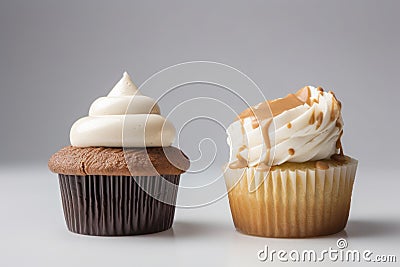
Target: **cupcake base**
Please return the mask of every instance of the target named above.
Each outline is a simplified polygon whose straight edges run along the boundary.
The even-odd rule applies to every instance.
[[[229,191],[228,195],[232,216],[236,229],[245,234],[267,237],[277,237],[296,238],[326,235],[337,233],[345,228],[349,214],[352,190],[357,164],[356,160],[348,158],[347,162],[342,164],[332,164],[328,160],[329,168],[322,170],[309,163],[304,165],[298,164],[291,164],[273,167],[269,172],[258,171],[256,168],[228,169],[225,174],[225,178]]]
[[[177,192],[177,187],[172,186],[168,186],[165,180],[176,185],[179,184],[180,175],[146,176],[122,176],[88,175],[84,176],[59,174],[59,181],[61,193],[62,203],[67,228],[72,232],[85,235],[106,236],[136,235],[153,233],[163,231],[171,228],[173,222]],[[147,194],[139,185],[138,182],[146,187],[146,191],[150,190],[152,195]],[[171,204],[164,203],[150,196],[155,195]]]

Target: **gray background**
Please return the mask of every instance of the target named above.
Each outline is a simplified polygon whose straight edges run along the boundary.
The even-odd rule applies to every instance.
[[[343,139],[345,152],[359,159],[363,167],[380,165],[395,166],[400,148],[397,138],[399,133],[397,104],[399,99],[398,80],[400,67],[399,0],[355,1],[286,1],[152,1],[7,1],[1,0],[0,5],[0,69],[1,163],[11,163],[29,161],[46,161],[50,155],[61,147],[69,144],[69,128],[75,120],[87,114],[90,103],[97,97],[105,95],[119,78],[123,70],[127,70],[138,85],[163,68],[179,63],[194,60],[207,60],[225,63],[243,71],[258,84],[267,98],[281,97],[307,84],[319,85],[334,90],[344,106],[345,133]],[[191,136],[205,134],[204,127],[193,125],[180,138],[190,157],[196,156],[190,147],[197,147],[196,141]],[[188,86],[178,94],[185,100],[201,91],[205,95],[213,89],[201,89],[197,86]],[[218,133],[217,142],[223,155],[227,153],[223,129],[210,125],[206,130]],[[160,103],[163,113],[168,112],[168,103]],[[219,159],[217,166],[227,157]]]
[[[339,237],[346,238],[350,249],[371,250],[376,254],[395,255],[399,261],[400,212],[394,203],[399,203],[398,154],[400,150],[398,117],[400,56],[400,1],[379,0],[291,1],[178,1],[58,1],[0,0],[0,245],[0,266],[264,266],[273,264],[257,262],[257,251],[267,245],[272,249],[324,249],[334,247]],[[334,91],[343,104],[345,131],[343,139],[345,153],[360,159],[353,195],[350,219],[345,230],[335,235],[308,239],[282,239],[260,238],[243,235],[234,230],[226,197],[211,205],[195,209],[177,209],[173,229],[157,234],[118,238],[89,237],[71,234],[65,226],[56,176],[48,171],[46,162],[51,154],[69,143],[69,130],[74,120],[86,115],[92,100],[107,93],[126,69],[138,85],[155,73],[171,65],[192,60],[206,60],[226,63],[244,72],[258,84],[267,98],[281,97],[307,84],[315,84]],[[222,173],[220,167],[229,155],[223,128],[204,119],[186,126],[179,137],[179,144],[192,160],[199,157],[198,142],[205,138],[212,138],[217,145],[218,153],[213,167],[200,174],[183,174],[181,185],[204,185]],[[238,112],[244,108],[232,95],[217,87],[198,84],[183,87],[167,95],[160,103],[163,114],[167,114],[182,101],[206,95],[224,101]],[[209,115],[227,125],[234,117],[216,104],[205,101],[194,103],[169,116],[178,129],[188,116]],[[227,193],[222,178],[205,192],[179,191],[178,202],[193,204],[210,200],[217,194]],[[252,105],[263,99],[245,88],[240,92]],[[214,151],[211,143],[204,141],[200,147],[206,162]],[[158,99],[167,89],[147,88],[143,93]],[[306,263],[295,266],[310,266]]]

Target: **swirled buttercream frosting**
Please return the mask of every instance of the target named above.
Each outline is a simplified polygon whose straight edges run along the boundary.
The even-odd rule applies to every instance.
[[[242,112],[234,122],[227,129],[228,136],[227,140],[230,147],[230,168],[257,167],[279,165],[286,162],[302,162],[326,159],[342,150],[340,139],[343,132],[343,123],[341,115],[341,103],[336,98],[333,92],[326,92],[320,87],[306,86],[295,93],[275,100],[263,102]]]
[[[101,97],[95,100],[90,107],[88,116],[78,119],[72,126],[70,132],[70,141],[72,146],[81,147],[88,147],[92,146],[101,147],[149,147],[170,146],[174,141],[176,132],[174,126],[160,114],[160,110],[157,104],[152,98],[142,95],[127,73],[125,72],[120,80],[106,97]]]

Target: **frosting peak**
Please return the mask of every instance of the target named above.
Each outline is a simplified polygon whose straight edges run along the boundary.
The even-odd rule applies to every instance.
[[[277,165],[287,162],[303,162],[311,160],[318,160],[328,158],[339,150],[342,154],[340,139],[342,132],[343,122],[341,116],[341,105],[332,92],[326,92],[320,87],[306,86],[295,93],[279,99],[263,102],[253,107],[248,108],[239,115],[237,120],[228,127],[228,143],[231,149],[230,168],[240,168],[250,166]]]
[[[93,102],[89,110],[89,116],[82,118],[75,122],[71,128],[70,135],[71,146],[88,147],[92,146],[103,147],[147,147],[170,146],[173,142],[175,138],[175,128],[170,122],[160,115],[160,110],[157,104],[152,98],[142,95],[126,71],[120,80],[106,97],[100,97]]]
[[[113,88],[107,96],[109,97],[128,96],[132,96],[136,94],[142,95],[141,94],[137,87],[133,82],[131,78],[127,72],[124,72],[122,77],[120,80]]]

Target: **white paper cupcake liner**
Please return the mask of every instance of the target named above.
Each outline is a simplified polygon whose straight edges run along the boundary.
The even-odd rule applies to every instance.
[[[270,171],[258,171],[254,168],[228,169],[225,173],[225,179],[229,192],[229,201],[232,215],[235,226],[240,232],[253,235],[272,237],[306,237],[333,234],[342,230],[346,225],[349,213],[352,191],[357,165],[357,160],[351,159],[346,163],[340,166],[331,166],[325,170],[313,168],[300,168],[296,170],[282,167],[278,167]]]

